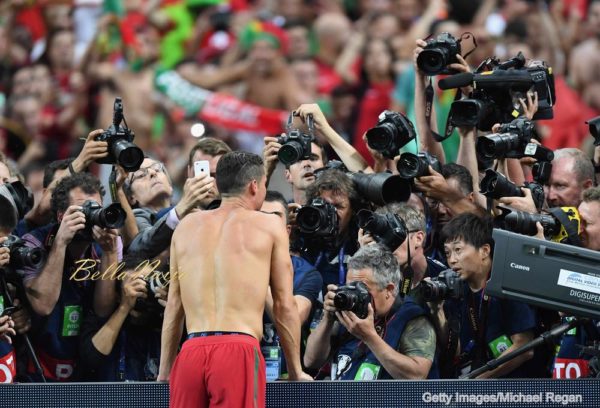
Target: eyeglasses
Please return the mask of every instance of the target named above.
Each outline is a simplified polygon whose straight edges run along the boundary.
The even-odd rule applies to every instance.
[[[160,172],[165,173],[165,169],[164,165],[160,162],[156,162],[146,167],[138,169],[137,171],[133,173],[130,180],[130,184],[131,184],[136,180],[138,179],[147,177],[149,174],[149,170],[153,170],[156,174]]]

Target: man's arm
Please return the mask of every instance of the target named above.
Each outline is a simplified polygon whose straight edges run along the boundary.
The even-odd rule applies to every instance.
[[[273,305],[274,321],[287,362],[289,375],[291,380],[297,380],[303,376],[300,359],[300,321],[297,306],[292,292],[293,284],[293,274],[291,261],[289,253],[289,245],[287,233],[282,226],[271,221],[274,238],[271,259],[271,266],[270,285],[273,298]]]
[[[175,228],[179,221],[173,209],[152,224],[153,213],[149,210],[144,208],[138,208],[133,210],[137,226],[139,232],[132,241],[129,247],[129,253],[135,253],[143,258],[152,258],[156,256],[166,249],[169,245]]]
[[[102,253],[100,268],[101,275],[103,278],[95,282],[93,303],[94,311],[99,317],[108,317],[113,311],[117,300],[116,281],[107,277],[105,279],[102,274],[117,267],[118,261],[118,235],[117,230],[111,229],[104,229],[94,225],[93,230],[94,240],[99,244],[103,252]]]
[[[304,355],[304,364],[307,368],[318,369],[326,363],[331,351],[331,340],[332,334],[337,332],[336,328],[337,326],[335,316],[324,310],[322,320],[308,338]]]
[[[176,246],[177,237],[175,236],[171,243],[170,258],[170,281],[167,305],[165,309],[161,338],[161,352],[158,381],[168,381],[173,363],[177,353],[177,349],[183,332],[184,314],[180,293],[180,283],[179,281],[180,273],[178,269]]]
[[[495,369],[484,373],[477,377],[477,379],[494,378],[498,378],[511,372],[527,361],[534,357],[534,350],[529,350],[529,351],[514,358],[501,365]],[[502,352],[498,358],[511,352],[523,346],[533,340],[533,331],[525,331],[527,332],[513,334],[510,338],[513,344],[509,348]]]
[[[70,206],[65,213],[46,262],[41,272],[36,276],[29,280],[24,281],[27,296],[35,313],[41,316],[46,316],[50,314],[54,308],[58,300],[61,290],[65,256],[65,252],[75,233],[85,227],[85,217],[80,206]]]

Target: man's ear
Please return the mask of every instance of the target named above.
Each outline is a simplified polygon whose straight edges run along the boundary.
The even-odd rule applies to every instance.
[[[470,202],[474,203],[475,201],[475,196],[474,192],[469,192],[471,193],[468,193],[466,197]]]
[[[58,223],[61,223],[64,215],[64,212],[59,211],[58,213],[57,211],[57,219]]]
[[[484,244],[479,250],[483,261],[485,259],[490,257],[491,255],[491,248],[489,244]]]
[[[418,231],[411,234],[412,235],[414,236],[416,241],[417,247],[422,247],[424,243],[425,237],[425,233],[422,231]]]
[[[249,190],[251,194],[252,195],[256,195],[257,192],[259,187],[258,186],[258,181],[254,179],[249,183]]]
[[[291,184],[292,182],[291,174],[289,170],[287,169],[285,169],[284,172],[285,178],[287,182]]]

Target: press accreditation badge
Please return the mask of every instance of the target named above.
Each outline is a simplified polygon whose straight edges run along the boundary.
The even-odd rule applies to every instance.
[[[362,363],[359,368],[354,379],[355,380],[376,380],[378,376],[381,367],[375,364],[369,363]]]
[[[502,335],[489,343],[489,347],[491,351],[494,358],[497,358],[512,345],[511,341],[506,335]]]
[[[82,307],[78,305],[73,305],[71,306],[65,306],[64,311],[63,320],[62,337],[78,336],[80,332],[82,317]]]

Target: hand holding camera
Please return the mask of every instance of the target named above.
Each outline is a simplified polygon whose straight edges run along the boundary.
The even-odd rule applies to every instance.
[[[96,225],[92,226],[92,235],[94,239],[100,246],[102,250],[107,253],[111,253],[117,250],[117,244],[118,232],[116,229],[102,228]]]
[[[265,137],[264,140],[265,145],[263,149],[263,156],[265,168],[265,172],[267,176],[268,180],[275,169],[278,161],[278,153],[282,145],[279,143],[280,137]],[[285,136],[285,134],[281,134],[281,137]]]
[[[0,268],[4,267],[9,265],[10,261],[10,250],[9,248],[2,245],[7,239],[7,237],[0,237]]]
[[[125,308],[130,312],[135,306],[138,298],[147,298],[148,294],[147,295],[146,281],[137,273],[130,273],[126,278],[123,283],[121,291],[121,306]]]
[[[105,131],[101,129],[97,129],[89,133],[82,149],[78,156],[74,160],[71,165],[76,172],[84,171],[92,162],[106,158],[108,155],[108,143],[105,141],[99,141],[95,139]]]
[[[61,220],[60,226],[56,235],[56,242],[61,245],[66,246],[72,241],[76,233],[85,229],[86,225],[86,219],[81,206],[72,205],[68,207]]]
[[[10,344],[12,344],[12,340],[10,336],[15,336],[16,332],[14,329],[14,323],[10,316],[6,315],[0,317],[0,338]]]

